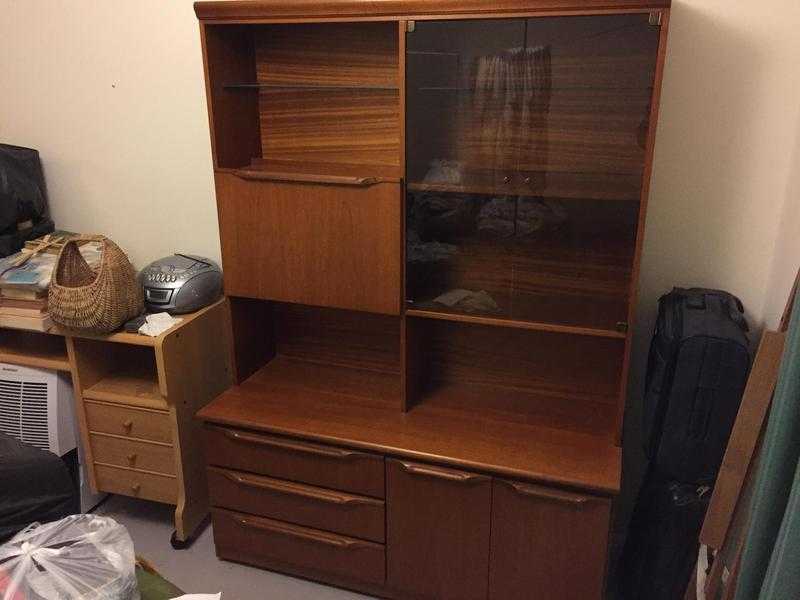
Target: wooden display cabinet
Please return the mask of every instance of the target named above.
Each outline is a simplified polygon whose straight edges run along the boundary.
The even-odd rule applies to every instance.
[[[669,17],[669,0],[509,0],[490,4],[473,0],[196,2],[203,48],[226,292],[230,297],[237,384],[204,408],[215,535],[217,555],[389,598],[601,598],[604,590],[611,506],[621,478],[621,430],[636,292]]]

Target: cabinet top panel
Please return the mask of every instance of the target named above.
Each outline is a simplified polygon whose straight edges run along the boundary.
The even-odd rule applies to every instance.
[[[429,18],[453,16],[498,16],[544,12],[568,12],[577,14],[608,10],[662,9],[671,7],[671,0],[500,0],[490,3],[482,0],[226,0],[222,1],[201,1],[195,3],[195,11],[200,20],[236,22],[257,22],[289,20],[346,19],[382,19]]]

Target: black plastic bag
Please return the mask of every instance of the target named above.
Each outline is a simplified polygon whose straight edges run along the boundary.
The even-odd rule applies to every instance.
[[[6,256],[19,250],[26,240],[37,238],[53,231],[53,223],[49,216],[49,210],[46,189],[39,154],[36,150],[15,146],[0,144],[0,256]]]

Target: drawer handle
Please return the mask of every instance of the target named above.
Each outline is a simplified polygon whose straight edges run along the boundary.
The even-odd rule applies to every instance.
[[[238,475],[229,472],[225,472],[225,476],[230,480],[237,484],[245,486],[273,491],[339,505],[375,505],[379,506],[383,503],[377,500],[319,490],[313,490],[304,486],[303,487],[287,483],[275,481],[254,480]]]
[[[135,483],[131,485],[131,489],[134,494],[138,494],[141,488],[141,486],[139,483]]]
[[[235,441],[267,446],[330,458],[343,459],[348,459],[367,455],[357,452],[348,450],[333,448],[328,448],[286,440],[275,438],[271,438],[227,430],[224,433],[226,437]]]
[[[343,549],[353,549],[361,547],[367,547],[366,543],[320,532],[304,531],[283,526],[275,521],[269,523],[253,521],[243,517],[237,517],[235,520],[242,526],[248,528],[261,530],[310,541]]]
[[[131,420],[127,420],[122,423],[123,428],[126,432],[130,431],[133,425],[133,423]]]
[[[252,169],[235,169],[232,173],[242,179],[250,181],[275,181],[328,184],[353,186],[358,187],[368,187],[376,184],[381,181],[375,177],[343,176],[333,175],[290,173],[254,170]]]
[[[544,500],[570,505],[577,508],[586,504],[592,500],[588,497],[549,489],[538,486],[503,480],[500,480],[521,495],[528,496]]]
[[[488,477],[476,474],[466,472],[458,471],[429,466],[424,466],[412,463],[398,461],[403,471],[413,474],[432,477],[457,482],[468,483],[488,480]]]
[[[130,464],[136,463],[135,462],[137,458],[137,454],[133,453],[127,455],[127,459]]]

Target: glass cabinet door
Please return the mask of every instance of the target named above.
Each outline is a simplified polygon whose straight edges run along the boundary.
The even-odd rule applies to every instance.
[[[418,21],[414,31],[407,34],[406,214],[407,218],[407,308],[461,313],[610,330],[625,328],[636,236],[648,124],[659,34],[646,14],[484,20]]]

